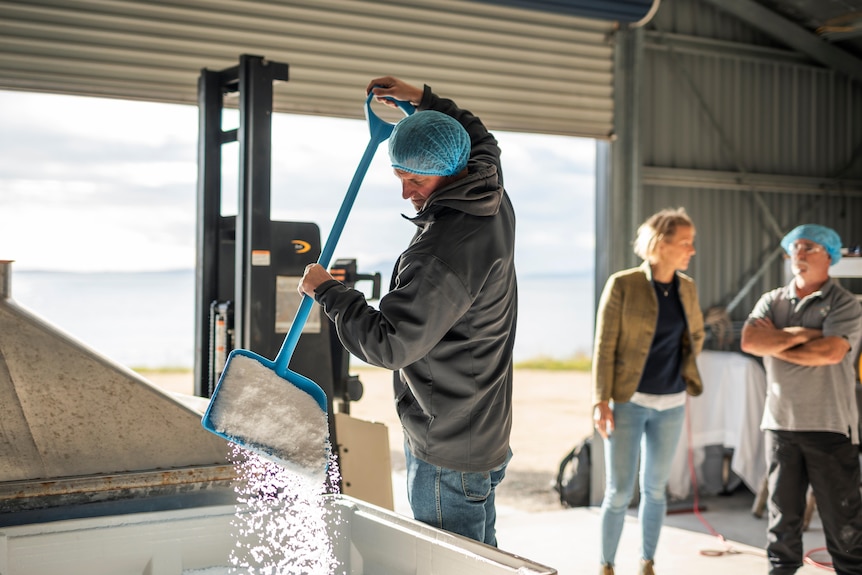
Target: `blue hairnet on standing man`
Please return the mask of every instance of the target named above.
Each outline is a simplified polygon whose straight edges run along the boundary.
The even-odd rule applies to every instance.
[[[416,520],[495,546],[495,489],[504,476],[510,456],[509,439],[512,421],[512,357],[517,311],[517,291],[514,261],[515,215],[503,185],[498,143],[475,115],[434,94],[428,87],[418,88],[392,77],[373,79],[367,88],[379,101],[393,105],[387,98],[411,102],[418,110],[397,124],[388,143],[393,170],[401,183],[402,197],[415,207],[415,235],[396,263],[388,293],[380,300],[378,310],[368,304],[363,294],[334,280],[319,264],[308,265],[299,286],[300,292],[315,297],[335,326],[343,346],[358,358],[370,364],[394,370],[395,403],[405,436],[408,498]]]
[[[761,427],[765,432],[769,483],[767,550],[771,575],[790,575],[803,565],[802,525],[809,482],[814,492],[835,572],[841,575],[862,575],[862,500],[860,496],[859,419],[855,394],[856,374],[852,363],[862,335],[862,307],[855,296],[829,278],[829,267],[840,260],[841,240],[834,230],[817,224],[806,224],[794,228],[780,242],[790,258],[793,278],[788,285],[765,293],[756,305],[743,328],[741,345],[742,351],[763,357],[767,375],[767,396]]]

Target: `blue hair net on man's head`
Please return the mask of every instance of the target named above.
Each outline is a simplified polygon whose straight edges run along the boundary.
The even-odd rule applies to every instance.
[[[393,168],[421,175],[449,176],[457,174],[466,167],[470,152],[471,142],[467,131],[457,120],[446,114],[432,110],[424,110],[403,118],[395,127],[389,139],[389,154]]]
[[[824,247],[831,259],[831,265],[833,265],[841,259],[841,240],[839,235],[832,229],[821,225],[813,224],[805,224],[797,227],[790,231],[781,241],[781,247],[787,252],[792,244],[799,239],[803,239],[811,241]]]

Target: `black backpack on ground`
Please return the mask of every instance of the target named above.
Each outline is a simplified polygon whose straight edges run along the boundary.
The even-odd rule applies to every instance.
[[[561,504],[565,507],[571,507],[590,506],[590,486],[591,464],[590,458],[591,444],[591,437],[586,437],[581,443],[573,448],[561,461],[554,489],[559,495]]]

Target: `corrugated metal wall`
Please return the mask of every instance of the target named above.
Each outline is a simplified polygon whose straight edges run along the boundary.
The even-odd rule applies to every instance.
[[[664,207],[684,206],[697,224],[697,254],[689,271],[697,278],[702,307],[735,305],[730,317],[743,320],[762,292],[785,282],[784,258],[775,253],[781,234],[802,223],[817,222],[836,228],[846,245],[862,243],[862,86],[839,73],[821,68],[699,0],[665,1],[644,36],[643,97],[641,111],[641,219]],[[860,280],[841,280],[855,291],[862,291]],[[766,263],[764,274],[756,275]]]
[[[429,84],[440,93],[450,95],[465,107],[482,110],[482,118],[492,129],[603,137],[610,133],[612,122],[612,48],[607,39],[614,26],[612,22],[462,0],[429,0],[409,3],[379,0],[0,0],[0,88],[196,104],[197,79],[201,69],[220,70],[236,65],[240,54],[250,54],[290,65],[290,80],[276,91],[276,111],[343,117],[362,118],[363,87],[374,76],[390,74]]]

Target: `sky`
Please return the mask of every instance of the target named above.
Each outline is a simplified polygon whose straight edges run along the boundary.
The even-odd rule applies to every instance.
[[[197,161],[197,107],[20,92],[0,92],[0,124],[4,131],[0,144],[0,260],[14,260],[14,270],[91,271],[150,271],[194,268]],[[501,146],[505,185],[515,207],[517,220],[516,263],[520,276],[592,272],[594,260],[594,142],[588,139],[520,133],[494,132]],[[324,242],[369,139],[365,121],[282,114],[273,116],[272,220],[317,222]],[[388,270],[413,233],[414,226],[399,215],[414,213],[409,203],[400,198],[400,185],[390,169],[385,143],[379,147],[346,224],[333,258],[356,258],[360,269]],[[223,168],[222,215],[236,214],[237,143],[226,146]],[[225,128],[236,127],[236,111],[225,112]],[[357,107],[365,105],[360,91]]]

